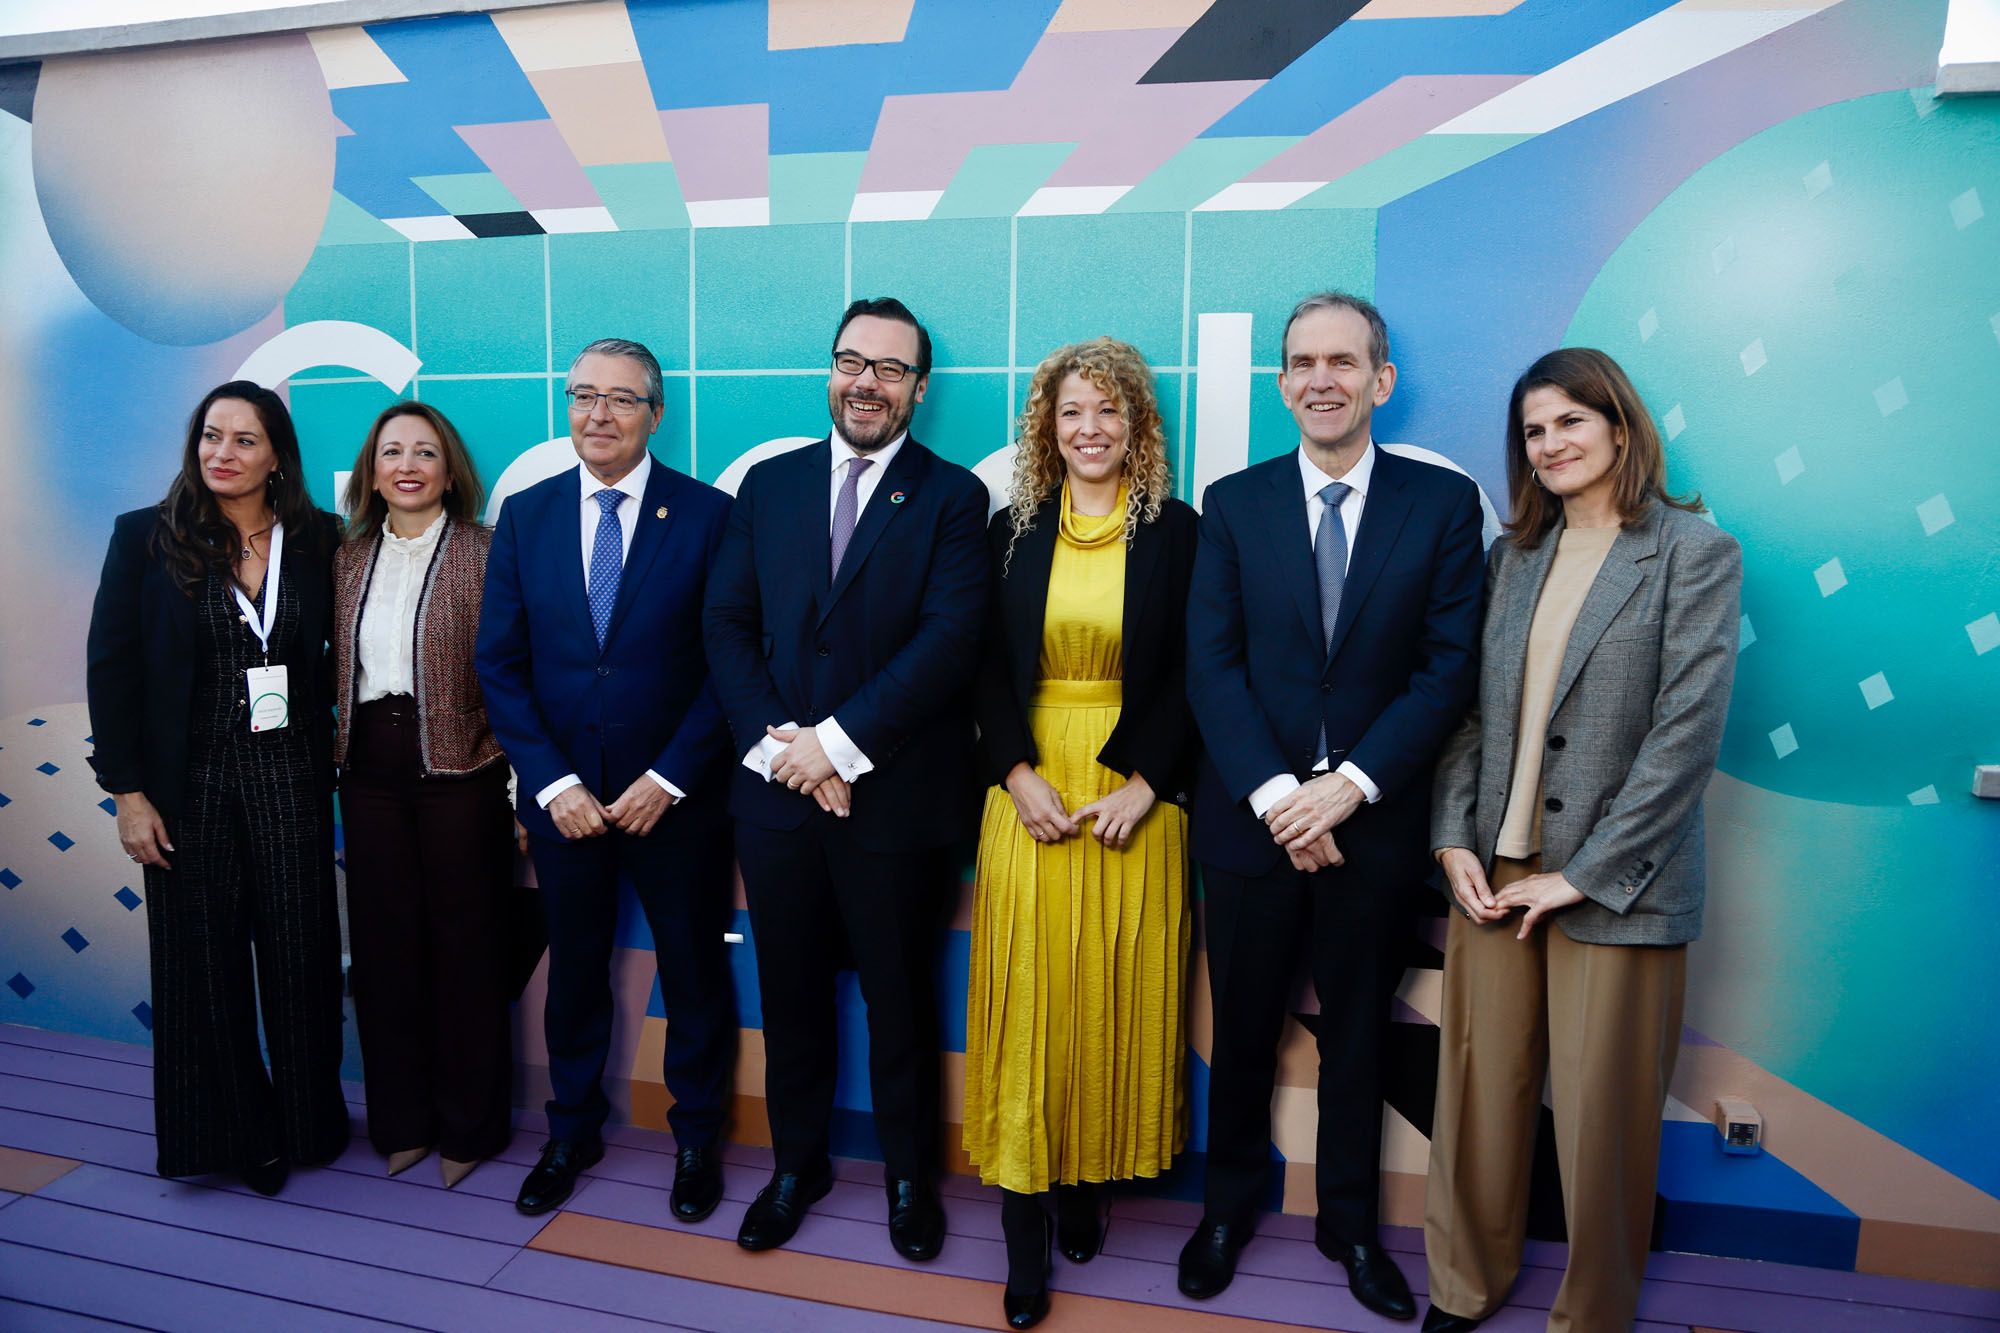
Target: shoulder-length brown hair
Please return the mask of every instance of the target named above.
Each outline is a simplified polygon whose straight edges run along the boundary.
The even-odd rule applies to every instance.
[[[219,400],[237,400],[248,404],[257,415],[277,462],[266,483],[266,501],[292,541],[309,548],[321,542],[321,528],[305,484],[296,430],[284,401],[272,390],[250,381],[236,380],[215,387],[200,400],[189,418],[179,471],[158,507],[160,521],[153,534],[151,550],[163,562],[183,593],[191,596],[212,572],[231,577],[239,539],[202,474],[199,450],[208,411]]]
[[[1540,388],[1555,388],[1573,401],[1606,417],[1619,450],[1612,467],[1613,499],[1622,527],[1636,520],[1654,500],[1695,513],[1706,509],[1698,494],[1677,497],[1667,493],[1663,444],[1647,408],[1622,368],[1606,353],[1592,348],[1564,348],[1547,353],[1532,364],[1514,385],[1508,409],[1505,455],[1511,514],[1504,527],[1508,538],[1520,549],[1537,546],[1561,513],[1561,502],[1540,485],[1527,459],[1522,415],[1525,396]]]
[[[342,501],[347,514],[346,538],[351,542],[370,540],[381,531],[387,516],[387,503],[376,489],[375,455],[381,432],[390,421],[405,416],[419,417],[430,425],[440,441],[446,466],[446,488],[443,498],[444,513],[455,522],[477,522],[486,493],[469,452],[449,418],[432,405],[405,399],[383,410],[371,425],[350,473]]]
[[[1018,439],[1009,493],[1011,527],[1007,563],[1021,534],[1032,526],[1039,508],[1063,480],[1065,468],[1056,437],[1056,412],[1062,382],[1071,374],[1080,374],[1115,403],[1127,427],[1124,479],[1126,490],[1125,540],[1131,541],[1141,523],[1156,522],[1172,485],[1153,373],[1137,348],[1106,336],[1057,348],[1036,368],[1017,427]]]

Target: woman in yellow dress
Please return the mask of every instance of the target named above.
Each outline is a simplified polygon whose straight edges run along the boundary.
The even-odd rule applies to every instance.
[[[1194,510],[1173,497],[1152,373],[1133,346],[1102,338],[1061,348],[1037,367],[1022,416],[1009,505],[991,524],[992,622],[977,693],[982,757],[988,783],[976,868],[966,1044],[965,1147],[986,1183],[1000,1185],[1009,1264],[1003,1306],[1010,1327],[1029,1328],[1047,1312],[1051,1237],[1073,1262],[1088,1262],[1102,1243],[1097,1183],[1160,1174],[1185,1141],[1183,982],[1189,939],[1186,796],[1196,740],[1184,697],[1185,608],[1197,537]],[[1054,1228],[1041,1196],[1055,1192]]]

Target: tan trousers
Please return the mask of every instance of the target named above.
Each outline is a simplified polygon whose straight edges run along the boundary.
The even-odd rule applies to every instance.
[[[1578,944],[1550,920],[1518,942],[1519,913],[1493,925],[1479,925],[1454,909],[1447,930],[1436,1110],[1430,1156],[1425,1231],[1431,1301],[1451,1314],[1484,1319],[1501,1307],[1519,1271],[1524,1242],[1532,1152],[1546,1069],[1550,1087],[1569,1246],[1568,1266],[1548,1321],[1550,1331],[1601,1333],[1630,1329],[1644,1277],[1656,1187],[1661,1115],[1681,1037],[1687,947]],[[1496,890],[1537,871],[1539,862],[1498,858],[1489,881]]]

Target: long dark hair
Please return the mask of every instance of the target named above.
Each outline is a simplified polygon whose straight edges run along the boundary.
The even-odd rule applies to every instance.
[[[272,391],[251,381],[237,380],[215,387],[204,396],[189,418],[180,468],[158,508],[160,520],[153,537],[152,553],[164,562],[181,590],[191,597],[211,573],[231,574],[238,536],[202,475],[199,447],[207,413],[217,400],[242,400],[256,412],[276,458],[276,466],[267,481],[267,502],[293,541],[316,545],[324,538],[304,481],[297,433],[285,403]]]
[[[383,428],[391,421],[408,415],[426,421],[438,437],[444,457],[447,487],[443,499],[443,510],[452,522],[477,522],[486,493],[472,459],[457,430],[442,412],[432,405],[405,399],[381,411],[368,431],[352,469],[343,499],[347,512],[347,540],[368,541],[381,531],[387,517],[387,501],[377,492],[376,451]]]
[[[1679,498],[1667,493],[1663,442],[1643,401],[1622,368],[1608,354],[1592,348],[1562,348],[1540,356],[1516,382],[1509,402],[1505,451],[1511,515],[1504,526],[1508,537],[1519,548],[1536,547],[1561,514],[1561,503],[1538,483],[1526,457],[1522,414],[1525,397],[1538,388],[1554,388],[1573,401],[1607,418],[1620,451],[1613,465],[1613,500],[1622,526],[1634,522],[1654,500],[1694,513],[1706,511],[1698,493]]]

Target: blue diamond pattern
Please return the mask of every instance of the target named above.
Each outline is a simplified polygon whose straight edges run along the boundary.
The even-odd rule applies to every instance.
[[[75,841],[59,830],[49,836],[48,841],[60,851],[65,852],[75,845]]]
[[[99,808],[108,814],[116,816],[116,804],[115,799],[108,797],[98,803]]]
[[[60,770],[59,766],[50,761],[46,761],[37,766],[37,771],[41,772],[47,775],[56,775]]]
[[[153,1027],[153,1016],[149,1003],[142,1001],[133,1006],[131,1012],[140,1024],[150,1031]]]
[[[9,868],[0,868],[0,883],[10,891],[23,882],[20,876]]]
[[[7,982],[8,987],[14,991],[18,997],[24,999],[33,993],[36,988],[23,974],[17,972]]]
[[[134,910],[139,906],[143,899],[129,887],[123,887],[113,895],[116,900],[129,911]]]
[[[73,952],[80,953],[89,946],[89,941],[76,928],[71,927],[62,934],[61,939],[71,948]]]
[[[7,797],[4,793],[0,793],[0,809],[11,803],[11,798]]]
[[[46,725],[46,720],[38,717],[29,719],[27,725],[38,727]]]

